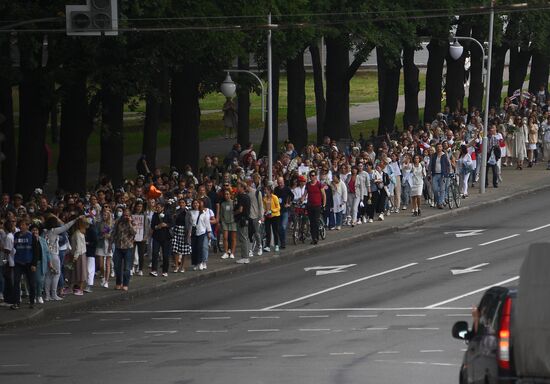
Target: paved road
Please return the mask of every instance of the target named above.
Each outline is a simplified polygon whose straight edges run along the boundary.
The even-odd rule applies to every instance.
[[[478,300],[484,287],[501,282],[516,283],[520,264],[529,243],[548,239],[550,222],[546,211],[550,190],[525,196],[511,204],[492,206],[420,227],[380,237],[314,256],[305,256],[284,264],[271,264],[249,273],[242,273],[206,281],[195,286],[105,309],[70,314],[42,326],[10,329],[1,332],[0,382],[7,383],[90,383],[130,382],[135,383],[359,383],[456,383],[464,345],[450,337],[450,327],[457,319],[468,319],[470,306]],[[343,272],[317,275],[317,270],[304,270],[315,266],[347,266]],[[450,271],[481,265],[479,271],[453,276]],[[449,232],[466,231],[472,234],[477,230],[477,235],[459,237]]]

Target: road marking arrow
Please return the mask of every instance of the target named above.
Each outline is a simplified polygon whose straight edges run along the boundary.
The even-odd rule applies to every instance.
[[[323,275],[338,273],[342,272],[346,272],[346,269],[357,265],[355,264],[351,264],[347,265],[327,266],[319,266],[303,268],[305,272],[313,270],[316,271],[316,276]]]
[[[457,275],[469,273],[474,272],[478,272],[482,270],[478,268],[480,268],[484,266],[489,265],[489,263],[483,263],[478,265],[463,269],[451,269],[452,276],[453,275]]]
[[[468,237],[472,236],[481,235],[484,230],[485,232],[485,229],[475,229],[473,230],[464,230],[448,232],[444,232],[445,235],[454,234],[457,238]]]

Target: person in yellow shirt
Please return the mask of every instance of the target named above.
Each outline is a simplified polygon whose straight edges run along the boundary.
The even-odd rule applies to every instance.
[[[264,213],[266,237],[266,245],[264,249],[265,253],[270,251],[271,239],[273,233],[275,252],[279,252],[280,241],[278,227],[279,229],[280,213],[280,207],[279,198],[274,194],[271,186],[267,186],[265,189],[265,194],[263,198]]]

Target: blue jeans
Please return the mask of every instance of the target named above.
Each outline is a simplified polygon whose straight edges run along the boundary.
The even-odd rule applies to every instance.
[[[37,263],[36,270],[34,273],[35,283],[35,297],[41,297],[44,290],[44,280],[45,276],[42,271],[42,262],[40,259]]]
[[[445,201],[445,179],[442,174],[436,174],[432,175],[432,181],[434,197],[435,202],[439,205],[443,205]]]
[[[335,222],[335,226],[338,227],[342,226],[343,214],[342,210],[341,212],[338,212],[334,213]]]
[[[134,249],[132,248],[126,249],[116,248],[113,256],[114,260],[114,267],[116,279],[116,285],[119,286],[121,285],[127,287],[129,286],[130,276],[130,269],[133,264],[133,254]]]
[[[196,266],[200,263],[204,262],[204,243],[207,242],[207,234],[203,234],[198,236],[191,236],[192,258],[192,266]]]
[[[288,225],[289,218],[289,214],[288,210],[281,211],[281,212],[279,224],[279,239],[281,244],[281,248],[286,246],[286,233]]]

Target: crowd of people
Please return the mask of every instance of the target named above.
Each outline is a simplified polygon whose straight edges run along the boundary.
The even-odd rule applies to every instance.
[[[550,99],[536,95],[527,98],[521,95],[506,100],[501,110],[491,109],[489,115],[487,159],[481,159],[482,125],[481,112],[475,109],[451,112],[448,107],[432,122],[419,127],[410,126],[398,133],[381,137],[360,138],[343,146],[326,137],[321,145],[310,144],[298,152],[291,142],[285,142],[273,165],[273,184],[267,181],[267,159],[258,157],[252,143],[243,148],[237,143],[223,159],[217,156],[206,156],[200,169],[149,170],[146,157],[142,156],[137,163],[138,177],[115,189],[105,176],[90,192],[83,194],[59,191],[50,198],[39,189],[26,199],[21,194],[2,194],[0,208],[0,242],[2,253],[0,280],[0,297],[3,305],[18,310],[22,297],[28,296],[30,306],[61,300],[68,294],[79,296],[114,285],[114,289],[124,292],[129,290],[131,276],[168,277],[169,273],[207,270],[210,253],[219,249],[222,261],[246,264],[254,256],[286,249],[289,225],[296,211],[306,212],[311,224],[309,238],[313,246],[319,243],[319,221],[329,230],[339,230],[384,220],[393,214],[421,216],[424,208],[444,209],[447,182],[451,176],[458,179],[462,198],[468,198],[468,188],[478,182],[481,162],[486,161],[488,171],[492,172],[491,185],[497,188],[502,181],[501,167],[514,166],[520,171],[545,157],[550,170]]]

